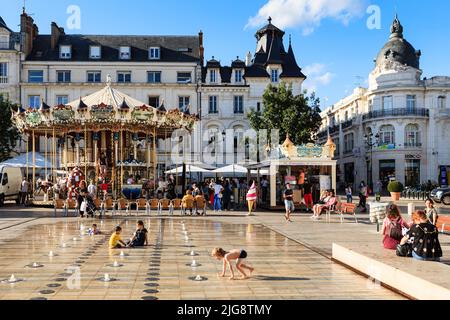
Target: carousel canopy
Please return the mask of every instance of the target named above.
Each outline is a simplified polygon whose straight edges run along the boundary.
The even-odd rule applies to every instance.
[[[109,75],[107,85],[102,89],[92,94],[73,101],[68,104],[51,107],[43,101],[40,109],[20,110],[13,119],[18,129],[22,132],[32,133],[43,136],[55,129],[56,136],[62,136],[69,132],[94,131],[109,131],[114,132],[125,131],[155,135],[161,137],[169,135],[177,129],[187,129],[190,133],[199,117],[184,113],[177,108],[168,111],[162,106],[150,106],[112,87]]]
[[[106,87],[99,91],[85,97],[81,98],[81,102],[85,104],[88,108],[97,106],[103,104],[111,107],[116,110],[120,109],[124,102],[128,107],[132,108],[144,106],[151,107],[144,103],[127,95],[112,87],[109,83]],[[74,107],[78,107],[80,103],[80,99],[71,102],[67,105]]]

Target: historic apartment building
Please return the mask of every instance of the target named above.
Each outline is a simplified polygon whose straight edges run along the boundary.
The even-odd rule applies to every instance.
[[[450,123],[450,105],[449,101],[450,77],[438,76],[429,79],[423,78],[420,66],[421,51],[417,51],[403,36],[403,27],[396,16],[391,28],[391,34],[389,40],[380,51],[375,62],[375,68],[369,76],[369,88],[356,88],[352,94],[322,112],[323,121],[321,130],[318,135],[319,142],[325,142],[329,134],[337,146],[336,158],[338,162],[339,179],[341,183],[359,184],[362,180],[375,183],[381,181],[385,188],[390,179],[396,179],[409,186],[415,186],[429,180],[442,183],[444,177],[450,177],[450,134],[448,130]]]
[[[191,147],[192,157],[184,157],[191,162],[204,162],[204,150],[210,150],[213,157],[207,158],[211,165],[221,166],[243,160],[242,143],[245,132],[250,128],[245,114],[252,108],[262,108],[262,94],[270,83],[277,84],[282,81],[292,84],[295,94],[301,93],[302,84],[305,78],[296,62],[291,43],[286,51],[283,42],[284,32],[273,25],[270,18],[268,24],[256,33],[257,47],[254,56],[249,52],[243,61],[238,58],[226,67],[214,58],[204,63],[203,33],[191,36],[121,36],[99,35],[69,35],[55,23],[51,23],[51,35],[41,35],[33,19],[24,11],[21,16],[20,32],[13,32],[0,17],[0,95],[27,108],[40,108],[43,103],[50,105],[64,105],[100,90],[110,78],[114,87],[124,93],[151,106],[166,110],[177,108],[185,112],[198,114],[201,119],[188,143],[182,145]],[[166,159],[166,166],[170,165],[170,158],[162,152],[172,145],[167,141],[159,141],[160,155]],[[25,144],[22,140],[17,149],[25,153]],[[37,141],[38,150],[43,151],[45,143]]]

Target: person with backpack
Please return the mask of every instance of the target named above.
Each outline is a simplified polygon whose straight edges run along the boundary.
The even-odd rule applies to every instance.
[[[403,237],[403,228],[410,230],[410,225],[403,219],[399,209],[397,205],[391,204],[387,210],[386,217],[383,223],[382,233],[383,237],[383,245],[385,249],[396,250],[401,241]]]
[[[406,247],[406,251],[410,251],[413,258],[422,261],[434,261],[439,262],[443,254],[442,248],[438,239],[439,231],[429,220],[425,212],[421,211],[415,211],[412,216],[413,224],[402,240],[399,247]]]

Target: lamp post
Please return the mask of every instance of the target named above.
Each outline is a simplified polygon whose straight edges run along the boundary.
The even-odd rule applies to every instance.
[[[368,184],[372,191],[373,189],[373,147],[378,145],[380,140],[380,135],[377,133],[375,136],[375,141],[373,140],[374,136],[374,134],[373,133],[369,133],[364,136],[364,141],[367,147],[370,151],[370,163],[368,166],[368,176],[367,174],[368,180]]]

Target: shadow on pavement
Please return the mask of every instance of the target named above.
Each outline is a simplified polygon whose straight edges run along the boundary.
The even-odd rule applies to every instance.
[[[259,276],[255,276],[251,278],[262,281],[308,281],[311,279],[307,278],[289,277],[271,276],[267,276],[261,275]]]

